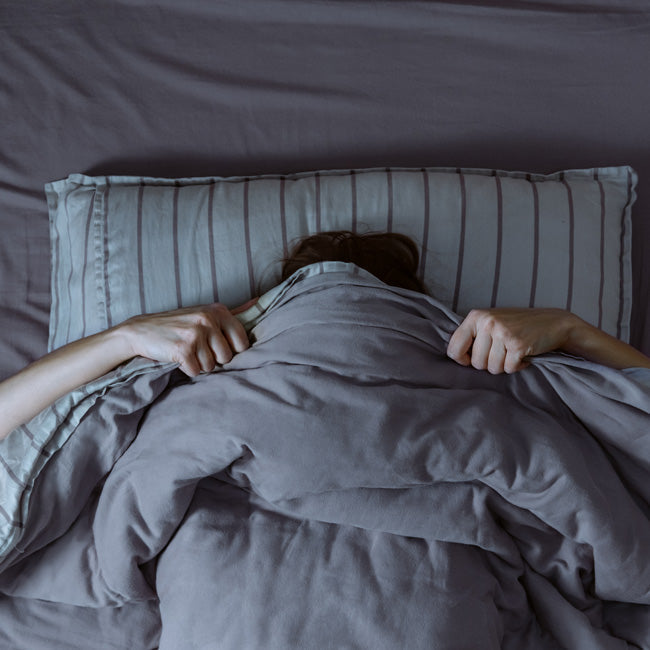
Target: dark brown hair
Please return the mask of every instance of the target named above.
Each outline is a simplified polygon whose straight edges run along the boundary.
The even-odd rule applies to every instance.
[[[293,247],[288,257],[282,258],[282,282],[300,268],[316,262],[333,260],[353,263],[369,272],[387,284],[428,294],[426,287],[417,276],[419,257],[417,245],[410,237],[397,233],[375,233],[357,234],[350,231],[340,230],[323,232],[303,238]]]

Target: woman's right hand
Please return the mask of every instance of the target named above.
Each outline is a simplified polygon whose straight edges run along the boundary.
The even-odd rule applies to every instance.
[[[220,303],[155,314],[137,316],[109,329],[70,343],[46,355],[0,383],[0,440],[66,393],[103,375],[134,356],[142,356],[162,362],[177,362],[186,374],[193,377],[203,371],[212,371],[217,363],[227,363],[234,354],[249,347],[248,337],[243,326],[234,315],[256,303],[256,298],[231,311]]]
[[[235,353],[241,352],[248,348],[250,344],[244,327],[235,315],[253,305],[258,300],[255,298],[231,311],[225,305],[218,303],[153,314],[148,314],[132,317],[117,327],[126,339],[133,356],[140,356],[162,362],[177,362],[184,373],[192,378],[202,372],[210,372],[219,364],[229,363]]]

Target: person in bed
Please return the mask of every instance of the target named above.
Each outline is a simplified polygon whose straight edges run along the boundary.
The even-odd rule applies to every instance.
[[[104,374],[128,359],[139,356],[162,362],[177,362],[184,373],[191,377],[214,369],[217,364],[225,364],[250,345],[245,329],[235,315],[249,308],[258,300],[254,299],[231,310],[221,303],[137,316],[107,330],[74,342],[50,353],[0,384],[0,440],[64,394]],[[448,341],[447,355],[457,363],[495,374],[517,372],[529,365],[529,357],[552,351],[566,352],[616,369],[635,368],[650,368],[650,359],[631,346],[607,334],[568,311],[542,308],[472,309]],[[282,273],[283,281],[301,267],[324,260],[351,262],[368,271],[387,284],[427,294],[426,288],[417,276],[419,256],[416,244],[407,236],[395,233],[375,233],[358,235],[346,230],[316,234],[302,239],[283,262]]]

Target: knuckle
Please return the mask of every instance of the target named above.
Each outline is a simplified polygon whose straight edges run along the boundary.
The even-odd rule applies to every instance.
[[[213,303],[210,307],[210,314],[215,314],[220,317],[227,314],[230,314],[228,307],[222,303]]]
[[[486,313],[483,317],[482,321],[483,321],[484,326],[490,330],[495,331],[500,331],[502,328],[502,326],[498,319],[492,314]]]
[[[208,327],[212,325],[212,320],[208,311],[206,310],[201,310],[193,315],[192,321],[194,325],[201,327]]]

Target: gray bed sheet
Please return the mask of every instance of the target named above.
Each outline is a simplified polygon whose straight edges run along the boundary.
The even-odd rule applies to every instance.
[[[48,228],[43,183],[75,172],[167,176],[257,174],[332,168],[392,166],[471,166],[549,172],[559,169],[629,164],[639,172],[638,200],[634,210],[634,286],[633,343],[650,354],[650,135],[647,112],[650,101],[650,8],[645,0],[418,2],[251,0],[243,2],[171,1],[0,0],[0,373],[2,379],[46,351],[49,300]]]

